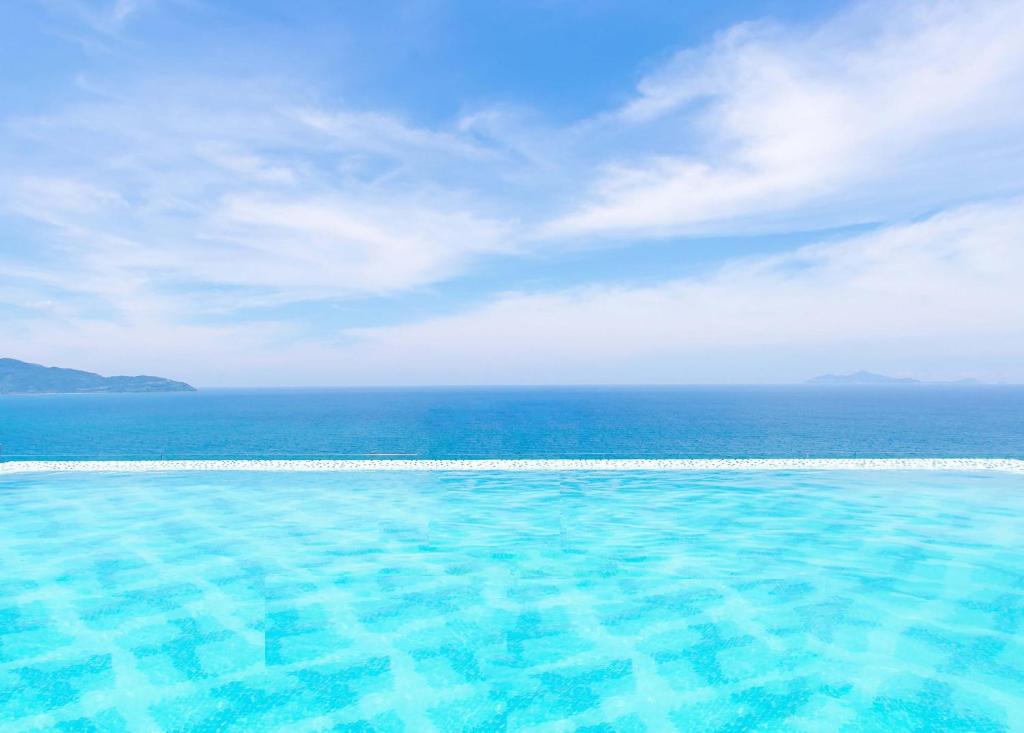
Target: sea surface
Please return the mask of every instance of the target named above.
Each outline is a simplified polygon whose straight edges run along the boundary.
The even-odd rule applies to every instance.
[[[357,731],[716,732],[764,731],[1001,733],[1024,730],[1024,475],[1006,473],[882,472],[420,473],[258,473],[24,474],[0,476],[0,725],[4,733],[76,731]]]
[[[1024,457],[1024,387],[977,386],[793,387],[651,387],[274,390],[206,390],[195,393],[0,396],[0,460],[23,458],[298,458],[384,456],[431,458],[618,457],[740,458],[745,457]]]

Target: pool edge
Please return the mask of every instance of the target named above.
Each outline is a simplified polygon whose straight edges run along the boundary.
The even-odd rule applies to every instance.
[[[759,458],[723,459],[392,459],[303,459],[150,460],[0,461],[0,475],[27,473],[70,472],[241,471],[310,472],[423,471],[433,472],[460,471],[775,471],[802,470],[915,470],[938,471],[993,471],[1024,474],[1024,459],[997,458]]]

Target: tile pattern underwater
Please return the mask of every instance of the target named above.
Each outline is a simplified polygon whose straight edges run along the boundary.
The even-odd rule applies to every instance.
[[[1024,476],[991,472],[809,471],[739,472],[569,472],[190,473],[18,474],[0,477],[0,724],[4,731],[716,731],[1024,731]]]

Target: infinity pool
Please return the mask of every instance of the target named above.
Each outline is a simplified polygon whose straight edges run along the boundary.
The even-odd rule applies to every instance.
[[[871,471],[723,472],[708,472],[46,473],[0,476],[0,728],[4,731],[689,731],[1024,731],[1024,476],[999,473]]]

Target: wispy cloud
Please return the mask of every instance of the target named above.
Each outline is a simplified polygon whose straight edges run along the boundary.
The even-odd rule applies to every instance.
[[[118,23],[123,22],[131,15],[138,11],[144,0],[116,0],[110,14],[111,19]]]
[[[940,378],[969,374],[991,379],[1013,378],[1024,353],[1024,298],[1018,282],[1024,263],[1018,235],[1024,228],[1024,201],[1017,199],[980,206],[971,206],[853,238],[808,246],[787,254],[735,261],[703,276],[677,279],[646,287],[595,286],[551,292],[501,294],[486,304],[452,315],[387,327],[351,329],[335,342],[299,336],[288,323],[188,324],[147,296],[120,318],[86,317],[81,306],[49,312],[55,305],[41,302],[35,315],[0,322],[0,343],[18,343],[26,355],[45,362],[71,358],[83,366],[110,371],[146,355],[139,369],[161,367],[203,384],[463,383],[792,381],[852,364]],[[133,298],[133,284],[122,282],[105,287],[122,287],[126,298]]]
[[[179,85],[170,81],[164,91],[174,88],[173,101],[160,105],[150,93],[107,95],[48,116],[13,120],[8,126],[24,145],[0,177],[0,189],[7,193],[0,210],[54,228],[43,248],[61,252],[60,274],[72,288],[88,289],[120,310],[140,307],[136,297],[149,290],[154,300],[170,306],[163,282],[189,283],[211,289],[232,285],[234,308],[321,298],[378,295],[429,285],[464,271],[477,256],[513,252],[510,221],[499,216],[471,189],[449,187],[432,176],[436,167],[471,170],[483,153],[472,141],[451,133],[409,126],[395,117],[299,106],[287,93],[273,86],[202,82]],[[124,289],[106,289],[113,272],[140,285],[130,301],[117,303]],[[181,316],[201,313],[204,301],[192,294],[180,297]],[[15,265],[19,253],[10,251],[3,258]],[[224,297],[215,297],[217,309],[224,307]],[[52,257],[46,275],[55,275]]]
[[[329,111],[306,108],[295,110],[294,115],[299,121],[324,135],[326,144],[344,149],[354,149],[392,156],[412,153],[417,154],[434,151],[439,153],[465,156],[473,158],[493,157],[493,152],[469,138],[456,133],[420,128],[406,124],[389,115],[371,112],[336,110]]]
[[[28,175],[15,180],[7,193],[7,208],[24,216],[59,226],[69,226],[69,217],[94,214],[101,211],[123,206],[125,202],[118,192],[100,187],[90,182],[71,178]]]
[[[238,196],[227,198],[214,216],[217,237],[238,243],[241,255],[224,261],[218,269],[225,281],[260,285],[283,293],[289,299],[336,296],[357,293],[386,293],[436,282],[458,273],[474,255],[512,251],[505,224],[437,203],[420,203],[391,199],[383,204],[379,200],[361,201],[354,198],[336,198],[285,200]],[[209,271],[206,265],[193,275]]]
[[[690,136],[692,152],[653,151],[608,161],[586,200],[548,225],[551,234],[607,234],[660,235],[686,232],[772,226],[773,220],[834,224],[869,219],[890,213],[892,201],[935,202],[963,189],[959,176],[975,174],[974,196],[1017,184],[1024,155],[1019,133],[1024,117],[1024,18],[1016,1],[868,3],[817,26],[793,29],[764,23],[743,25],[722,33],[709,47],[685,51],[640,82],[637,96],[606,123],[649,130],[655,140],[674,128],[675,143]]]
[[[113,36],[120,32],[135,16],[148,7],[157,5],[162,0],[38,0],[41,6],[47,9],[53,18],[74,21],[84,30],[100,36]],[[83,45],[90,46],[85,39],[79,38]],[[163,0],[163,2],[182,2],[182,0]]]
[[[649,381],[729,381],[792,380],[851,362],[897,368],[909,364],[922,373],[933,360],[943,369],[975,369],[973,347],[1008,364],[1024,356],[1024,298],[1018,278],[1024,270],[1024,199],[965,207],[918,222],[896,225],[856,238],[804,247],[790,253],[735,261],[705,276],[673,280],[646,287],[594,286],[557,292],[509,293],[461,314],[393,327],[362,329],[354,333],[364,340],[353,360],[397,380],[403,376],[388,364],[405,364],[412,354],[421,354],[414,377],[426,382],[509,381],[579,380],[588,382]]]

